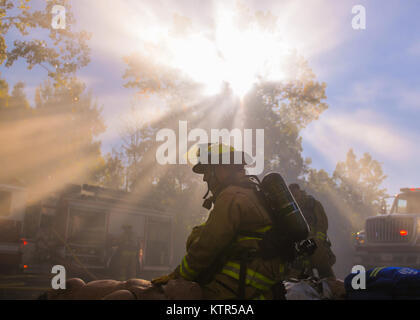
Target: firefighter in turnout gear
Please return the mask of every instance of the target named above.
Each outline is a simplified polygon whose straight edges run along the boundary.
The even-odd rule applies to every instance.
[[[310,237],[315,239],[317,247],[313,255],[307,258],[299,259],[296,263],[294,269],[300,273],[306,274],[311,272],[316,269],[320,278],[335,278],[332,268],[336,261],[336,258],[331,249],[331,243],[327,235],[328,225],[328,219],[322,204],[311,195],[307,195],[305,191],[300,189],[299,184],[291,184],[289,188],[302,211],[303,214],[310,227]]]
[[[193,173],[202,174],[212,196],[208,199],[209,192],[204,196],[205,200],[203,206],[209,209],[213,207],[205,223],[194,228],[187,241],[186,248],[187,252],[178,267],[169,275],[152,280],[153,285],[162,285],[172,279],[181,278],[199,283],[203,291],[203,299],[284,299],[284,288],[282,284],[287,271],[285,262],[282,258],[264,259],[257,254],[259,247],[258,243],[266,232],[272,228],[272,222],[269,214],[255,190],[255,184],[250,177],[246,176],[244,166],[250,163],[248,155],[221,144],[210,144],[199,148],[198,157],[202,148],[208,148],[207,154],[193,168]],[[230,156],[230,162],[223,161],[223,154]],[[219,159],[219,164],[212,164],[212,154],[214,159]],[[238,165],[235,159],[235,155],[242,160]]]

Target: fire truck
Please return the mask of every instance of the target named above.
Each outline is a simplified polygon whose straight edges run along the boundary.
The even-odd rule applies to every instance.
[[[365,225],[365,229],[355,234],[355,264],[362,265],[367,269],[374,267],[383,266],[410,267],[420,269],[420,188],[401,188],[400,193],[395,196],[390,212],[385,211],[379,215],[367,218]]]
[[[135,236],[133,240],[138,252],[137,276],[146,279],[168,272],[172,269],[173,251],[173,222],[174,214],[166,209],[155,205],[133,193],[87,185],[69,185],[64,189],[28,206],[23,205],[21,201],[19,206],[13,207],[15,194],[19,195],[19,190],[14,190],[8,204],[15,212],[9,215],[14,219],[9,219],[9,224],[13,224],[15,232],[8,242],[0,242],[0,254],[7,248],[14,254],[13,259],[9,259],[11,264],[22,272],[32,274],[51,273],[51,265],[63,265],[70,276],[82,276],[86,279],[95,279],[113,276],[110,272],[110,262],[115,251],[114,241],[123,233],[123,226],[130,225]],[[0,266],[5,261],[1,259]]]

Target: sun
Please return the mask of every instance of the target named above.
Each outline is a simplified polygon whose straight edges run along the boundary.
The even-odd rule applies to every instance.
[[[286,75],[287,56],[290,52],[288,46],[275,29],[266,30],[255,21],[251,21],[244,27],[237,23],[237,17],[238,13],[235,9],[221,6],[215,11],[214,26],[209,30],[197,30],[186,33],[181,36],[175,36],[164,29],[153,29],[153,37],[147,37],[142,30],[143,36],[149,39],[153,38],[154,44],[160,48],[160,56],[156,58],[164,65],[178,70],[196,82],[203,85],[206,94],[211,95],[219,93],[222,89],[227,84],[235,95],[241,98],[257,83],[262,79],[271,81],[284,79]]]
[[[260,79],[275,80],[281,80],[285,78],[285,67],[286,57],[289,51],[285,43],[273,32],[263,30],[256,25],[252,25],[246,29],[242,29],[234,23],[234,12],[223,11],[216,20],[216,25],[213,39],[209,39],[201,34],[196,34],[180,39],[172,40],[171,46],[174,50],[175,64],[198,82],[205,84],[209,93],[215,93],[221,90],[222,84],[228,84],[236,96],[243,97]]]

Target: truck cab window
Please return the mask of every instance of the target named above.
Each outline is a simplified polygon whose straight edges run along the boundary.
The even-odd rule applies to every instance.
[[[396,213],[403,213],[401,214],[407,213],[407,200],[402,198],[398,198],[397,203]]]
[[[406,213],[419,213],[420,211],[420,195],[419,193],[415,193],[408,198],[408,209],[407,207],[408,212]]]
[[[409,194],[398,197],[396,201],[395,213],[406,214],[412,214],[419,213],[420,211],[420,193],[412,193],[414,194]]]

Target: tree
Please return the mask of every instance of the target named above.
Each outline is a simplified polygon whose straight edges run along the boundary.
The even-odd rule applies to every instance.
[[[101,172],[100,173],[100,177],[98,180],[101,185],[108,188],[117,189],[121,189],[124,187],[125,177],[126,179],[125,172],[125,168],[123,164],[123,154],[113,149],[112,152],[108,153],[105,157],[105,162]]]
[[[89,55],[90,51],[87,42],[90,37],[85,31],[75,32],[72,29],[75,22],[71,9],[70,0],[46,0],[44,10],[38,10],[31,8],[32,0],[26,0],[14,1],[10,0],[0,0],[0,64],[5,63],[5,67],[10,67],[20,58],[25,60],[29,70],[38,65],[48,71],[48,76],[55,80],[55,84],[63,84],[68,77],[74,75],[77,69],[84,67],[89,63]],[[52,12],[53,5],[63,5],[66,9],[66,25],[65,29],[52,29],[51,24],[53,17]],[[42,35],[39,39],[21,40],[28,35],[30,30],[37,31],[41,34],[47,33],[49,38],[47,42]],[[17,33],[23,38],[14,40],[12,45],[7,45],[6,36],[13,34],[12,31]]]
[[[13,88],[10,96],[9,92],[9,88],[8,83],[4,80],[0,78],[0,126],[10,121],[14,121],[18,119],[28,119],[33,115],[33,111],[30,107],[29,102],[24,91],[26,85],[22,82],[17,82]]]
[[[24,91],[26,85],[22,82],[17,82],[13,88],[11,95],[9,99],[9,107],[11,108],[28,110],[30,107],[29,102]]]
[[[167,106],[166,114],[151,123],[148,129],[151,134],[150,128],[171,128],[176,130],[179,120],[187,120],[190,126],[205,129],[220,129],[225,128],[230,130],[234,128],[265,129],[265,171],[274,170],[280,171],[288,181],[295,180],[306,172],[309,159],[303,159],[301,155],[302,149],[300,131],[327,109],[325,92],[326,84],[317,82],[313,73],[304,60],[297,59],[296,72],[299,78],[286,82],[269,82],[262,80],[246,95],[242,107],[240,101],[233,94],[228,85],[217,95],[210,98],[203,98],[200,94],[200,85],[182,76],[182,73],[163,65],[159,65],[154,61],[148,62],[148,55],[142,54],[138,56],[132,55],[126,58],[127,68],[124,78],[127,79],[126,87],[137,89],[140,96],[151,95],[160,97]],[[154,135],[148,135],[149,141],[154,139]],[[242,121],[237,121],[237,117],[242,117]]]
[[[0,108],[4,109],[4,108],[8,107],[9,99],[9,86],[6,80],[4,79],[0,79]]]
[[[0,79],[0,110],[5,110],[7,107],[11,110],[17,111],[19,109],[23,109],[28,110],[30,107],[29,102],[24,91],[26,85],[22,82],[17,82],[14,86],[10,96],[9,91],[9,85],[5,79]]]
[[[372,158],[367,152],[359,161],[351,148],[347,154],[346,160],[342,162],[338,162],[335,170],[331,176],[324,170],[317,170],[310,168],[306,176],[301,182],[307,192],[319,200],[323,205],[329,219],[329,236],[333,245],[333,250],[337,256],[337,263],[335,266],[336,273],[341,277],[346,276],[353,265],[352,259],[354,252],[352,234],[354,232],[363,229],[366,217],[370,216],[378,212],[381,199],[386,195],[385,190],[380,187],[386,177],[383,173],[380,163]]]
[[[282,173],[287,181],[294,181],[305,174],[310,160],[302,158],[302,139],[299,132],[311,122],[317,119],[321,113],[327,109],[325,92],[326,84],[315,82],[315,76],[304,60],[295,66],[299,70],[300,78],[284,83],[271,83],[263,82],[247,95],[245,102],[245,128],[265,128],[265,171],[278,171]]]
[[[379,211],[382,199],[387,198],[386,189],[381,189],[380,186],[386,178],[384,174],[380,163],[372,158],[370,154],[365,153],[359,161],[351,148],[347,154],[346,162],[338,162],[336,168],[333,174],[333,178],[336,182],[340,193],[344,201],[354,208],[357,209],[362,218],[369,216]]]
[[[55,87],[51,81],[47,81],[36,90],[35,108],[27,108],[28,104],[24,98],[22,84],[16,84],[11,96],[6,95],[9,104],[0,106],[0,136],[2,148],[0,150],[0,166],[7,169],[0,172],[0,181],[10,181],[17,178],[25,182],[27,186],[41,197],[53,191],[61,188],[68,183],[96,183],[99,178],[98,174],[103,166],[103,160],[100,150],[100,142],[95,140],[98,135],[104,131],[105,127],[100,114],[101,110],[93,100],[91,94],[87,92],[84,84],[74,78],[69,80],[66,87]]]
[[[57,147],[61,149],[66,159],[65,162],[71,161],[73,165],[90,162],[91,172],[98,166],[97,159],[101,158],[100,146],[101,142],[94,139],[106,129],[101,114],[101,109],[92,98],[92,94],[86,90],[86,86],[81,82],[74,78],[70,79],[66,87],[54,87],[50,81],[46,81],[36,92],[36,108],[40,116],[49,118],[56,121],[60,128],[56,134],[55,139],[58,143]],[[94,180],[93,175],[86,180]]]

